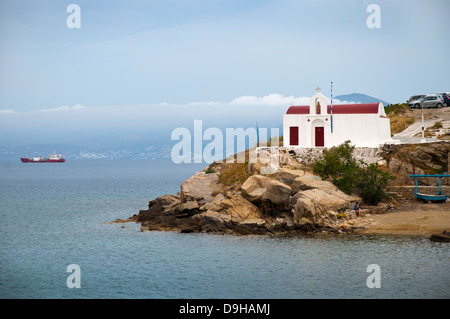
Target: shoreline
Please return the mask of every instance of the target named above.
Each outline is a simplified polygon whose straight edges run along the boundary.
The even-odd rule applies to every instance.
[[[426,203],[416,200],[408,201],[396,210],[387,212],[382,214],[372,214],[368,216],[360,217],[356,219],[355,226],[362,227],[366,229],[355,232],[360,234],[381,235],[396,235],[429,237],[433,234],[439,234],[450,229],[450,202],[436,203]]]
[[[320,233],[324,232],[378,235],[402,235],[428,237],[450,231],[450,202],[426,203],[413,198],[403,190],[392,192],[392,198],[381,201],[374,206],[365,206],[360,197],[354,194],[346,194],[329,180],[324,180],[312,173],[309,164],[301,162],[306,158],[290,150],[282,149],[277,155],[280,166],[275,170],[259,160],[254,163],[213,163],[181,183],[179,193],[171,195],[166,194],[149,201],[148,208],[128,218],[141,224],[141,231],[179,231],[183,233],[202,232],[266,235],[297,233]],[[357,202],[362,203],[360,216],[356,216],[353,206]],[[426,149],[438,158],[448,154],[435,154],[433,146]],[[250,157],[250,152],[257,152],[255,147],[241,154]],[[395,162],[392,154],[400,150],[390,150],[390,163]],[[442,235],[442,240],[450,241],[450,235]],[[392,165],[385,163],[385,168],[390,170]],[[267,156],[272,156],[270,149],[266,149]],[[402,176],[412,172],[402,170]],[[372,153],[364,155],[371,158]]]
[[[450,230],[450,202],[436,203],[426,203],[419,201],[412,200],[406,202],[398,209],[379,214],[369,214],[365,216],[355,218],[352,230],[340,233],[338,234],[358,235],[391,236],[419,237],[428,238],[434,234],[439,234]],[[110,222],[111,224],[118,223],[123,224],[131,222],[139,224],[138,220],[130,218],[131,219],[120,219]],[[210,232],[210,234],[215,234],[246,235],[230,232],[218,233]],[[251,233],[251,235],[281,235],[284,233],[262,234]],[[181,232],[178,229],[167,229],[159,231],[168,231]],[[336,232],[326,232],[330,234],[337,234]],[[141,230],[144,231],[152,231],[150,230]]]

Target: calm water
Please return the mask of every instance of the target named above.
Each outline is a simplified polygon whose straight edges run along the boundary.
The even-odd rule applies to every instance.
[[[276,298],[450,298],[450,244],[434,243],[422,238],[358,236],[272,237],[262,236],[238,236],[199,234],[183,234],[172,232],[140,232],[137,224],[107,224],[118,218],[126,218],[147,207],[148,201],[160,195],[178,193],[180,183],[205,165],[176,165],[169,162],[137,161],[69,161],[64,164],[23,164],[19,162],[0,162],[0,298]],[[71,264],[78,264],[81,270],[81,289],[67,288],[67,266]],[[381,288],[369,289],[366,284],[369,264],[379,264],[381,271]]]

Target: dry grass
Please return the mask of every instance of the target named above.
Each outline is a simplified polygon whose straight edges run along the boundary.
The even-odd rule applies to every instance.
[[[435,133],[432,131],[442,128],[442,124],[441,121],[437,121],[431,126],[426,129],[425,128],[424,137],[431,137],[435,136]],[[420,134],[416,134],[419,136],[420,136]]]
[[[276,135],[275,137],[271,137],[271,138],[267,144],[267,146],[272,146],[272,144],[276,145],[277,146],[282,146],[283,144],[283,136],[277,137]],[[278,144],[275,143],[278,142]]]
[[[435,122],[431,127],[430,125],[429,129],[439,129],[443,127],[442,124],[442,122],[440,121]]]
[[[415,122],[415,120],[413,117],[405,116],[391,116],[390,119],[391,135],[393,135],[403,131],[404,130],[409,126]]]
[[[401,104],[397,104],[389,105],[386,108],[386,113],[390,120],[391,134],[392,135],[399,133],[406,129],[407,127],[415,122],[415,118],[411,116],[412,112],[406,103]]]
[[[450,135],[449,133],[445,133],[447,134],[439,135],[437,138],[437,139],[442,140],[450,140]]]
[[[245,181],[250,175],[248,168],[248,163],[230,163],[228,164],[223,164],[219,176],[219,182],[227,187],[236,183],[244,183]]]

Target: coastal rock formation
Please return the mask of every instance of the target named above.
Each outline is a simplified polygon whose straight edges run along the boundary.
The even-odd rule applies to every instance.
[[[417,174],[438,174],[448,171],[449,165],[450,142],[446,141],[435,143],[411,144],[388,145],[383,147],[383,156],[386,160],[386,164],[390,171],[397,176],[396,184],[400,185],[414,185],[414,180],[408,175]],[[437,184],[437,179],[433,178],[425,178],[418,181],[423,185],[433,186]],[[448,182],[445,179],[441,181],[445,184]]]
[[[289,166],[280,168],[275,174],[270,175],[250,174],[242,184],[236,183],[230,187],[223,185],[219,182],[220,167],[215,163],[214,170],[206,168],[191,177],[181,184],[180,191],[177,195],[164,195],[149,202],[148,210],[142,210],[131,219],[141,224],[141,231],[160,230],[175,230],[183,232],[214,232],[244,234],[268,234],[290,232],[307,232],[333,229],[338,231],[347,230],[340,225],[348,221],[338,217],[338,211],[350,211],[358,197],[345,194],[330,182],[322,181],[319,177],[300,169]]]
[[[115,222],[126,222],[133,221],[141,224],[141,231],[159,230],[164,231],[233,233],[237,234],[265,234],[311,232],[340,232],[355,231],[364,227],[358,226],[359,217],[382,214],[397,207],[401,198],[407,198],[399,195],[391,200],[379,203],[375,206],[363,206],[358,216],[352,208],[355,202],[362,200],[357,196],[344,193],[333,184],[313,174],[309,163],[323,151],[319,149],[292,150],[288,149],[280,149],[280,158],[278,170],[262,170],[268,166],[261,162],[241,164],[215,163],[195,174],[181,184],[179,192],[175,195],[164,195],[150,201],[147,209],[142,211],[126,220],[119,220]],[[396,182],[403,186],[414,181],[409,174],[435,174],[450,170],[450,142],[434,143],[399,145],[388,145],[375,149],[361,149],[358,154],[363,157],[365,162],[377,163],[379,167],[396,175]],[[431,185],[437,181],[424,178],[425,185]]]

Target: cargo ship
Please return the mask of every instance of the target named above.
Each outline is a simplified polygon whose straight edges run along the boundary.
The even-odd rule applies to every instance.
[[[24,163],[62,163],[66,161],[62,156],[62,154],[57,154],[59,155],[52,154],[54,155],[49,155],[49,157],[48,158],[44,158],[40,156],[35,156],[31,158],[25,157],[27,158],[21,158],[21,161]]]

